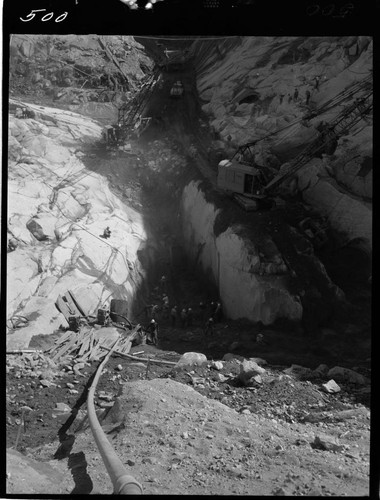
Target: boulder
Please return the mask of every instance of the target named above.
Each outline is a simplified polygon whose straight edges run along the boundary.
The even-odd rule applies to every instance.
[[[258,365],[256,362],[249,360],[244,360],[240,365],[240,372],[238,376],[237,375],[237,380],[246,386],[253,378],[256,382],[260,383],[262,382],[261,378],[261,374],[266,372],[266,370]]]
[[[331,436],[319,435],[320,436],[315,436],[315,438],[313,444],[314,447],[320,449],[330,451],[341,451],[345,448],[343,446],[339,444],[335,438]]]
[[[329,370],[327,376],[345,382],[354,384],[363,385],[370,383],[370,380],[364,376],[350,369],[336,366]]]
[[[193,366],[201,366],[205,364],[207,364],[207,358],[203,353],[189,352],[188,353],[184,353],[175,366],[175,368],[181,368]]]
[[[44,233],[42,228],[40,224],[33,218],[27,222],[26,226],[27,228],[38,241],[44,241],[48,239],[48,236]]]
[[[223,369],[223,363],[220,361],[214,361],[211,363],[211,367],[217,370],[219,370]]]
[[[297,377],[298,378],[305,378],[309,377],[313,374],[313,370],[309,369],[311,368],[304,367],[300,365],[294,364],[292,364],[290,368],[283,370],[284,373],[289,375],[293,375]]]
[[[67,415],[72,412],[71,407],[64,403],[56,403],[56,409],[55,407],[52,411],[52,417],[55,418],[56,418],[62,415]]]
[[[322,384],[322,388],[323,388],[325,392],[330,393],[335,393],[340,392],[341,389],[337,383],[332,379],[327,382],[328,383]]]

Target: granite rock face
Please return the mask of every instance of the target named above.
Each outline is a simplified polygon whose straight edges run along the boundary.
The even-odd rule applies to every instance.
[[[191,49],[197,73],[197,87],[203,108],[216,134],[225,142],[236,147],[242,144],[264,138],[273,132],[282,131],[258,144],[255,159],[259,164],[273,165],[273,155],[278,162],[284,163],[317,136],[316,126],[322,121],[330,122],[345,106],[351,105],[356,98],[364,96],[365,92],[349,93],[353,86],[370,77],[373,66],[373,42],[371,37],[361,36],[342,37],[244,37],[218,42],[196,41]],[[302,193],[304,200],[321,214],[327,217],[334,229],[341,232],[344,242],[360,237],[370,249],[372,245],[372,119],[370,114],[341,137],[334,155],[311,161],[297,173],[297,187]],[[337,104],[312,119],[304,120],[305,115],[328,104],[333,100]],[[310,101],[306,103],[306,92],[310,92]]]
[[[84,140],[90,142],[100,138],[101,128],[98,124],[75,113],[57,109],[29,105],[36,113],[36,119],[19,119],[10,114],[9,131],[8,196],[8,236],[17,241],[17,249],[7,254],[8,275],[7,304],[7,318],[12,317],[16,313],[29,318],[29,324],[7,338],[12,348],[26,347],[33,335],[50,333],[66,322],[54,305],[56,298],[70,289],[89,306],[89,314],[94,313],[99,305],[107,301],[110,296],[131,301],[137,284],[144,275],[136,253],[145,246],[146,235],[141,214],[125,204],[111,192],[106,178],[86,169],[76,151]],[[112,238],[106,241],[99,236],[108,225],[112,232]]]

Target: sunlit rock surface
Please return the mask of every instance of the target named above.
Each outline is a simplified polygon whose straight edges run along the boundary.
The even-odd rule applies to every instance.
[[[218,42],[197,41],[192,48],[197,86],[203,108],[213,128],[223,140],[237,147],[245,143],[266,137],[270,133],[282,131],[258,144],[260,150],[269,150],[284,161],[292,157],[318,135],[315,126],[322,120],[329,122],[364,93],[349,94],[351,87],[367,78],[371,79],[373,64],[373,42],[371,37],[363,36],[344,37],[240,37]],[[372,119],[368,117],[353,126],[349,132],[340,138],[334,155],[324,159],[325,168],[321,171],[314,160],[297,174],[305,201],[328,218],[333,228],[345,234],[346,239],[365,238],[371,245],[372,215]],[[336,106],[310,120],[301,120],[311,110],[317,110],[335,98]],[[346,98],[338,103],[340,93],[347,90]],[[310,92],[310,106],[306,105],[306,91]],[[262,157],[255,160],[262,164]],[[315,77],[320,78],[317,86]]]
[[[26,347],[33,335],[51,333],[62,324],[67,326],[64,317],[59,313],[54,304],[59,294],[71,290],[85,303],[89,313],[93,313],[104,303],[108,303],[110,297],[131,300],[143,275],[137,256],[138,250],[144,247],[146,236],[141,215],[120,201],[110,190],[106,178],[85,168],[77,151],[82,142],[100,139],[101,128],[94,122],[77,114],[61,110],[29,105],[36,113],[36,119],[18,119],[11,115],[9,121],[8,206],[8,238],[14,237],[18,243],[17,249],[7,254],[8,275],[7,292],[7,319],[16,314],[29,318],[29,324],[8,336],[8,345],[13,348]],[[108,240],[99,238],[106,226],[110,226],[111,236]]]
[[[226,313],[231,319],[245,318],[255,322],[260,321],[264,324],[272,324],[276,319],[283,318],[296,321],[302,317],[302,307],[298,297],[290,293],[282,276],[287,269],[282,260],[281,255],[276,248],[271,262],[263,266],[258,251],[253,242],[243,238],[239,235],[236,227],[230,227],[219,235],[215,235],[214,228],[214,223],[219,211],[214,205],[206,201],[204,194],[196,182],[192,182],[185,187],[182,198],[182,212],[184,236],[191,257],[218,286],[220,296]],[[266,245],[275,247],[273,242],[269,241]]]

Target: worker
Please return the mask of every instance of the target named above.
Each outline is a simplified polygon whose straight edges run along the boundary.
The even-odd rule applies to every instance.
[[[101,237],[106,239],[110,237],[111,235],[111,231],[108,225],[104,230],[103,235],[101,235]]]
[[[160,283],[161,291],[166,292],[167,290],[167,279],[165,275],[163,275],[160,280]]]
[[[210,317],[214,317],[213,316],[217,307],[217,303],[216,301],[212,301],[210,304]]]
[[[169,303],[167,303],[165,302],[162,307],[162,316],[163,318],[168,319],[169,317]]]
[[[23,118],[23,113],[21,108],[17,107],[15,111],[15,117],[20,119]]]
[[[173,327],[176,325],[177,313],[177,306],[175,306],[170,310],[171,323]]]
[[[215,311],[213,317],[215,321],[216,322],[220,322],[222,318],[222,309],[221,304],[219,301],[216,306]]]
[[[155,345],[157,345],[158,341],[158,325],[154,318],[152,319],[150,323],[146,329],[150,337],[151,342]]]
[[[162,300],[163,301],[162,308],[163,318],[168,319],[169,315],[169,300],[168,296],[164,294]]]
[[[288,97],[288,104],[290,104],[292,102],[293,98],[289,92]]]
[[[188,326],[192,326],[193,324],[193,312],[191,307],[190,306],[187,310],[187,322]]]
[[[264,335],[260,333],[256,336],[256,343],[263,343],[264,341]]]
[[[183,308],[180,315],[181,319],[181,323],[182,327],[186,327],[187,325],[187,312],[186,308]]]
[[[210,317],[206,322],[205,326],[205,330],[204,331],[205,336],[212,335],[213,335],[214,331],[214,321],[212,317]]]
[[[200,319],[203,323],[204,320],[206,305],[205,303],[201,301],[199,305],[200,312],[199,317],[200,315]]]
[[[295,102],[296,100],[297,102],[298,98],[299,93],[297,87],[294,92],[293,98]]]
[[[305,96],[306,96],[305,104],[308,105],[309,105],[309,101],[311,96],[310,90],[306,90]]]
[[[151,311],[151,315],[154,320],[156,320],[158,316],[159,312],[159,307],[156,303],[155,306],[154,304]]]
[[[316,76],[315,79],[315,84],[314,86],[316,90],[319,90],[320,77],[318,76]]]
[[[280,94],[279,99],[280,97],[280,104],[282,104],[284,96],[283,94]]]
[[[118,124],[117,123],[114,127],[114,132],[115,140],[117,143],[121,142],[122,136],[122,130],[120,125]]]

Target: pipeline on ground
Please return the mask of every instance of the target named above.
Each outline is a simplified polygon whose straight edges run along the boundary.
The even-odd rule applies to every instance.
[[[114,489],[114,494],[127,495],[143,494],[143,490],[141,484],[129,475],[124,465],[119,458],[111,444],[107,438],[97,418],[94,403],[94,394],[101,374],[104,367],[119,342],[119,338],[114,344],[99,366],[88,393],[87,402],[87,409],[90,426],[96,443],[105,466],[112,482]]]

